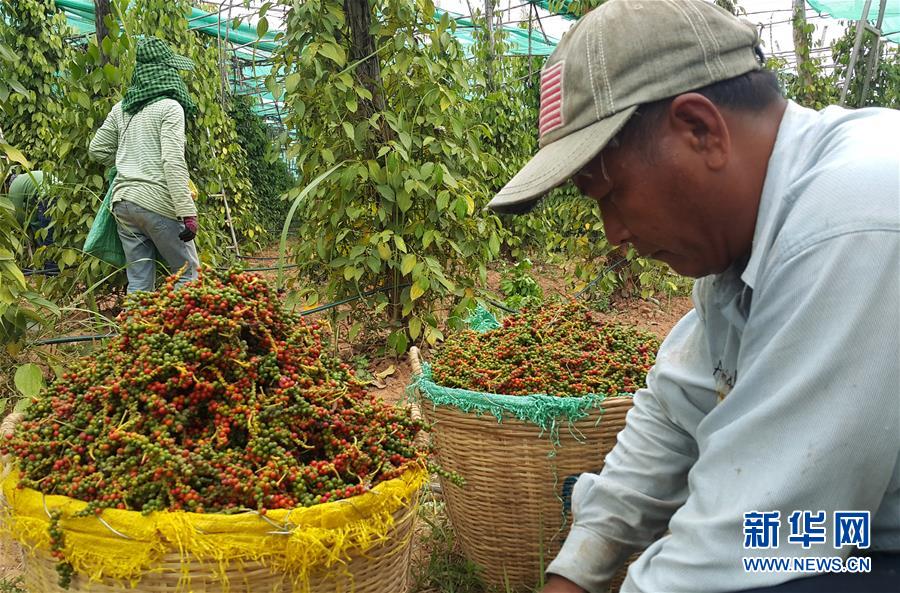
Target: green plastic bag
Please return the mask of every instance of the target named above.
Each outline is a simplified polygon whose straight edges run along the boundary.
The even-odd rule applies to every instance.
[[[109,187],[102,203],[96,215],[88,234],[83,248],[85,252],[117,267],[123,267],[126,263],[124,250],[118,234],[117,224],[110,208],[110,204],[116,175],[116,168],[112,167],[108,174]]]

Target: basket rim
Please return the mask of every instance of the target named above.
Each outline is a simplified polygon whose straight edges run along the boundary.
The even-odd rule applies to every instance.
[[[174,511],[169,510],[157,511],[144,515],[141,511],[109,508],[104,510],[114,511],[122,517],[129,516],[147,518],[162,514],[201,518],[211,520],[217,517],[244,517],[258,515],[262,521],[266,517],[282,511],[287,513],[315,508],[322,511],[332,510],[359,500],[363,497],[378,496],[382,490],[414,482],[416,475],[425,470],[417,466],[408,469],[398,477],[378,483],[366,492],[348,498],[325,502],[305,507],[297,507],[290,509],[270,509],[263,515],[252,509],[234,513],[224,513],[218,512],[198,513],[180,510]],[[9,485],[20,492],[29,494],[33,493],[46,498],[53,497],[56,501],[67,502],[73,502],[77,504],[88,504],[87,502],[64,495],[52,494],[46,494],[34,489],[25,487],[19,487],[18,480],[20,474],[18,468],[13,466],[6,477],[2,481],[2,487],[6,487],[5,481],[15,479],[17,483]]]
[[[355,500],[359,501],[364,497],[378,496],[383,490],[401,487],[405,484],[413,484],[416,480],[416,476],[426,470],[423,464],[411,463],[398,477],[378,483],[365,492],[348,498],[325,502],[305,507],[296,507],[289,509],[268,509],[265,515],[272,515],[282,511],[288,513],[315,508],[326,512],[346,505]],[[11,486],[24,493],[35,493],[43,497],[51,497],[60,502],[72,502],[78,504],[89,504],[85,501],[60,494],[47,494],[35,489],[19,486],[20,471],[14,457],[7,455],[0,458],[0,495],[7,486],[6,482],[14,478],[16,483]],[[218,512],[200,513],[178,510],[155,511],[146,516],[141,511],[109,508],[121,517],[146,517],[161,514],[176,514],[190,518],[238,517],[256,515],[263,517],[259,512],[251,509],[233,513],[224,513]],[[20,412],[12,412],[5,417],[0,425],[0,438],[12,434],[25,415]],[[3,501],[3,505],[9,506],[8,501]]]

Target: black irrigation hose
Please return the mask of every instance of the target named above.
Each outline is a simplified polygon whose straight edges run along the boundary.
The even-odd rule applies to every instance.
[[[274,271],[288,269],[292,269],[302,267],[297,264],[286,264],[286,265],[271,267],[245,268],[240,271],[247,272],[253,272]],[[226,271],[232,269],[228,267],[221,268],[216,268],[219,270]]]
[[[33,344],[38,346],[45,345],[71,343],[92,341],[111,338],[119,334],[115,333],[90,335],[72,336],[68,336],[35,341]],[[394,287],[387,287],[379,289],[374,289],[361,294],[306,310],[300,312],[299,315],[304,316],[330,309],[335,307],[379,293],[394,289]],[[397,286],[396,288],[400,289],[411,286],[411,282]]]
[[[518,310],[509,307],[502,303],[489,298],[485,298],[485,301],[495,307],[505,311],[509,313],[515,314],[519,312]]]
[[[599,281],[609,272],[618,269],[623,264],[628,262],[628,258],[622,257],[621,258],[606,268],[593,280],[581,290],[575,294],[575,298],[579,298],[595,284]]]
[[[301,266],[297,264],[286,264],[281,266],[248,268],[243,268],[242,271],[247,272],[259,272],[274,271],[300,268]],[[26,268],[22,270],[24,276],[28,277],[41,275],[50,277],[54,277],[60,274],[59,270],[35,270]],[[218,267],[214,269],[221,271],[231,270],[231,267]],[[251,258],[254,259],[271,259],[276,260],[279,258]],[[250,258],[242,258],[245,259],[252,259]]]
[[[59,269],[47,269],[37,270],[28,268],[24,268],[21,271],[25,277],[37,276],[44,275],[42,276],[53,277],[57,276],[61,273]]]
[[[387,288],[376,289],[348,298],[311,309],[305,310],[300,313],[301,316],[311,314],[322,311],[363,298],[382,292],[394,289],[395,287],[385,287]],[[407,284],[398,285],[396,288],[400,289],[411,286],[413,283],[405,283]]]
[[[119,334],[113,333],[107,334],[90,335],[72,336],[68,336],[35,341],[33,345],[46,345],[94,341],[114,337]]]

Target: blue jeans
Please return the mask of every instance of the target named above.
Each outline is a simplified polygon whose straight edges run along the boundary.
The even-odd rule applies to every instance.
[[[156,265],[156,253],[160,254],[168,266],[168,273],[175,273],[187,264],[185,269],[178,282],[179,285],[197,278],[199,260],[194,241],[184,242],[178,236],[185,228],[182,222],[158,214],[133,203],[122,200],[116,203],[111,207],[118,226],[118,234],[121,240],[127,262],[128,293],[139,291],[153,291],[155,287]]]

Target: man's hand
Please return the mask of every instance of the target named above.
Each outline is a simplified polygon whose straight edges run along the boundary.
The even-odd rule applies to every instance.
[[[191,217],[184,217],[183,221],[186,228],[178,235],[180,239],[185,242],[189,242],[195,238],[198,228],[198,220],[196,216]]]
[[[551,574],[541,592],[542,593],[587,593],[587,591],[569,580],[559,575]]]

